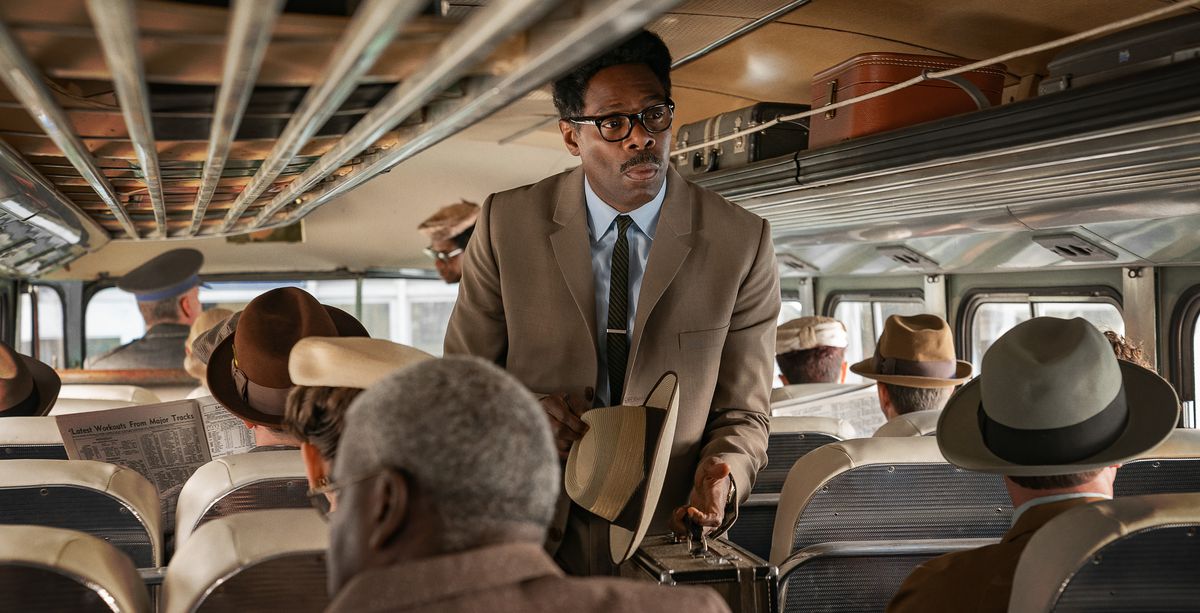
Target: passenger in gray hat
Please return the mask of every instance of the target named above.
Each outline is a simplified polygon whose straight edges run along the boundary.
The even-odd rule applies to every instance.
[[[185,356],[184,345],[193,322],[203,310],[198,295],[200,281],[198,274],[204,260],[203,255],[195,249],[175,249],[159,255],[124,275],[117,284],[119,288],[135,295],[147,330],[143,337],[100,355],[87,359],[86,368],[102,370],[151,368],[183,369]]]
[[[940,417],[936,434],[939,447],[946,460],[962,469],[1002,475],[1015,510],[1012,526],[999,543],[968,551],[944,555],[921,565],[907,578],[888,606],[889,613],[955,611],[1008,612],[1013,579],[1020,555],[1035,532],[1052,519],[1077,506],[1111,498],[1118,465],[1154,448],[1172,432],[1178,417],[1179,401],[1170,384],[1149,369],[1117,358],[1104,335],[1085,320],[1041,317],[1022,322],[999,338],[984,355],[981,375],[963,386],[948,402]]]

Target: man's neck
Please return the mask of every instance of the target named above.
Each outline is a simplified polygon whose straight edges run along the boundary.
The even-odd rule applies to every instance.
[[[1005,481],[1014,509],[1034,500],[1055,496],[1068,495],[1094,494],[1111,498],[1113,494],[1112,483],[1098,479],[1073,487],[1045,489],[1032,489],[1021,487],[1006,477]]]

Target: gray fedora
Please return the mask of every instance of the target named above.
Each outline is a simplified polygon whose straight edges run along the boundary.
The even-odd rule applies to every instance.
[[[947,461],[967,470],[1016,476],[1043,476],[1083,472],[1124,462],[1158,445],[1173,431],[1178,418],[1179,400],[1170,384],[1148,369],[1117,359],[1105,337],[1087,320],[1038,317],[1019,324],[999,338],[985,354],[980,376],[963,386],[948,402],[939,419],[936,439]]]

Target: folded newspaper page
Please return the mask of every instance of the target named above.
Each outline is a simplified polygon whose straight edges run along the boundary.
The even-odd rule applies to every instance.
[[[135,470],[152,482],[161,493],[184,482],[202,465],[215,458],[248,451],[254,447],[253,433],[242,422],[211,397],[56,416],[56,420],[69,458],[108,462]]]

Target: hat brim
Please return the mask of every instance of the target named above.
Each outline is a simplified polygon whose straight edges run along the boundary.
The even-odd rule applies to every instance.
[[[658,382],[644,404],[650,407],[666,409],[667,413],[652,457],[649,463],[646,486],[636,530],[630,530],[610,523],[609,536],[610,553],[613,563],[619,565],[633,556],[646,534],[655,513],[665,480],[677,423],[679,399],[678,376],[673,372],[667,372]]]
[[[39,398],[38,405],[32,414],[34,416],[43,416],[48,414],[56,401],[61,389],[61,380],[52,367],[40,361],[28,356],[18,354],[29,371]]]
[[[282,427],[283,416],[264,413],[250,406],[242,397],[238,391],[232,374],[233,348],[237,331],[236,329],[217,344],[210,357],[206,374],[206,380],[210,395],[240,418],[258,425],[274,428]],[[322,305],[333,321],[339,336],[370,336],[364,326],[350,314],[340,309],[326,305]]]
[[[1090,457],[1072,463],[1048,465],[1031,465],[1017,464],[998,457],[987,448],[980,429],[978,413],[982,403],[980,377],[967,383],[950,399],[941,414],[937,428],[937,441],[943,456],[954,465],[971,471],[1017,476],[1046,476],[1084,472],[1123,463],[1155,447],[1168,437],[1178,422],[1179,400],[1170,384],[1152,371],[1125,361],[1119,361],[1129,408],[1128,418],[1125,429],[1111,445]]]
[[[935,388],[952,387],[963,384],[970,380],[973,368],[972,363],[957,359],[955,373],[953,378],[942,378],[905,375],[883,374],[875,372],[875,361],[873,356],[850,366],[850,371],[860,376],[885,383],[917,388]]]

